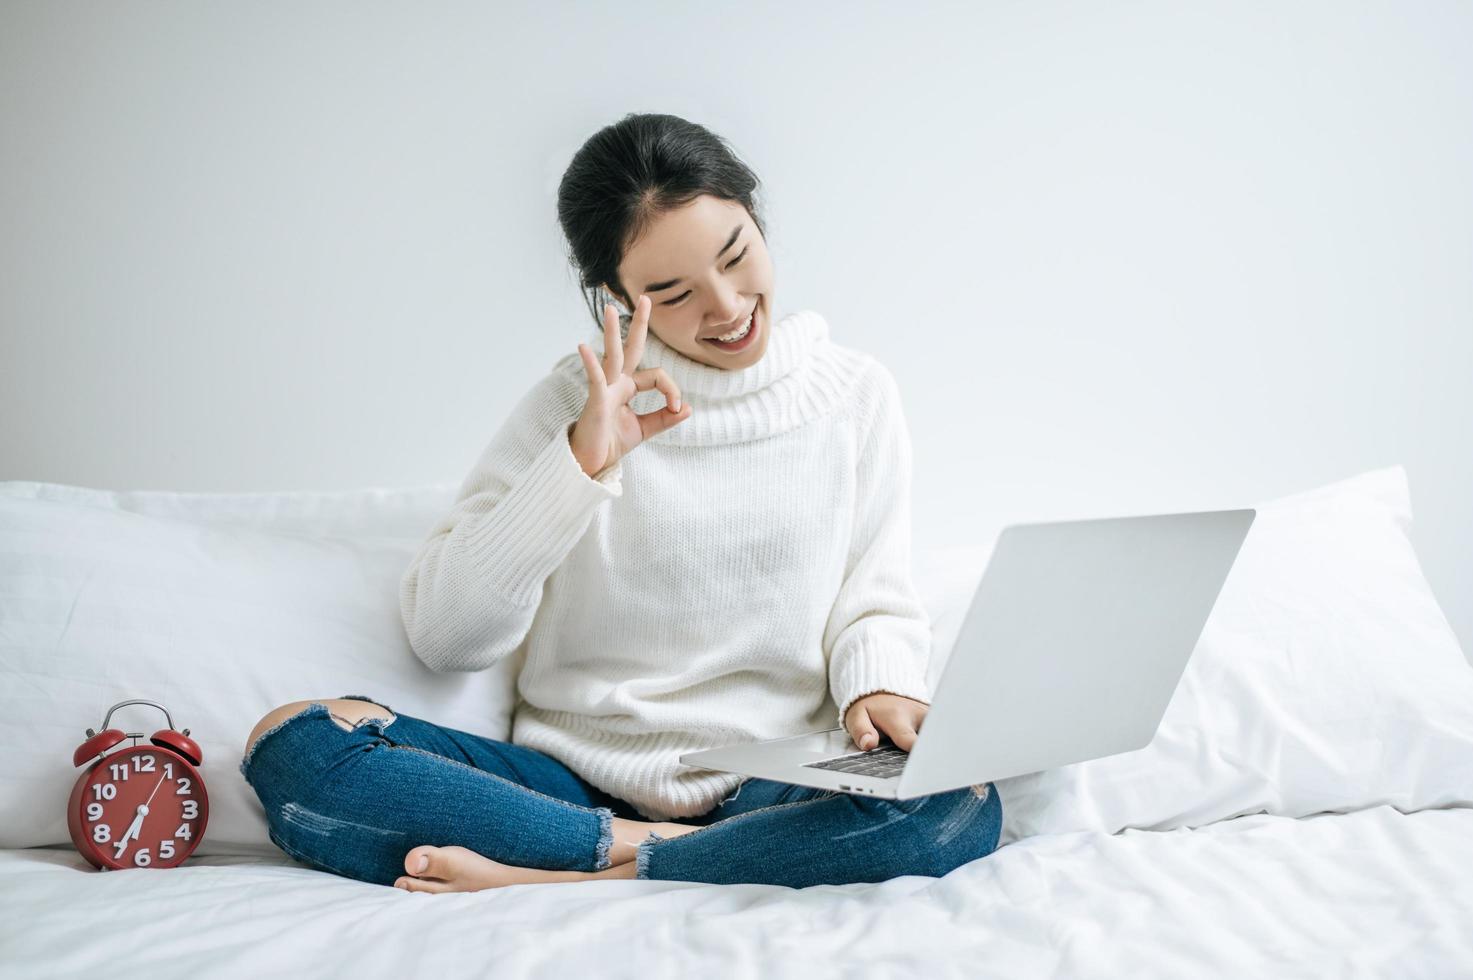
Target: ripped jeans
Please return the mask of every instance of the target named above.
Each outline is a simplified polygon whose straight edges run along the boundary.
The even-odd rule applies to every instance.
[[[557,760],[539,751],[446,727],[394,711],[391,719],[364,719],[349,730],[334,720],[326,703],[315,702],[260,735],[238,766],[264,807],[271,840],[292,858],[320,870],[388,886],[405,874],[404,855],[416,845],[458,845],[505,864],[538,869],[596,871],[609,868],[613,817],[646,821],[631,805],[594,787]],[[1003,808],[993,783],[904,800],[876,799],[751,777],[708,813],[674,822],[701,825],[701,829],[667,839],[653,832],[636,848],[636,878],[729,884],[762,883],[793,887],[882,881],[905,874],[938,877],[993,852],[1000,836]],[[353,700],[384,702],[359,695],[344,695]]]

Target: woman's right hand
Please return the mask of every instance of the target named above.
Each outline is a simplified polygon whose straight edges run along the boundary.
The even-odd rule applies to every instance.
[[[577,345],[589,383],[586,403],[569,436],[572,452],[586,474],[591,477],[615,463],[643,441],[689,418],[691,407],[682,401],[678,388],[663,367],[634,371],[642,358],[652,302],[642,293],[637,299],[626,345],[620,343],[617,308],[607,303],[603,312],[605,355],[601,364],[586,343]],[[654,388],[665,395],[666,406],[639,416],[627,404],[637,392]]]

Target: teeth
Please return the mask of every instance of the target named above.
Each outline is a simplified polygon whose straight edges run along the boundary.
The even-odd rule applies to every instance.
[[[750,313],[748,317],[739,329],[730,334],[714,338],[719,341],[727,343],[733,342],[740,339],[747,333],[751,326],[752,318]]]

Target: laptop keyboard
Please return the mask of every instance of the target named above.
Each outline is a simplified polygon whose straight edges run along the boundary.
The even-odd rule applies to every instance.
[[[891,745],[885,747],[851,754],[804,765],[807,767],[858,774],[882,778],[898,776],[903,768],[909,754],[897,746]]]

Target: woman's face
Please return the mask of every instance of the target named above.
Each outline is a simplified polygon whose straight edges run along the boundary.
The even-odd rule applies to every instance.
[[[747,367],[761,360],[769,341],[773,266],[763,238],[743,205],[703,195],[683,208],[661,215],[626,253],[619,267],[619,281],[636,303],[643,293],[651,298],[649,328],[661,341],[692,359],[714,367],[732,370]],[[716,344],[711,338],[737,331],[750,313],[753,320],[746,336],[732,345]]]

